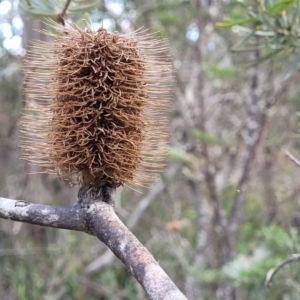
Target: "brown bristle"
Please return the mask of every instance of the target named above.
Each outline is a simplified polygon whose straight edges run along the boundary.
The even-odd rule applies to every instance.
[[[81,179],[84,172],[86,178],[100,179],[104,176],[116,186],[126,183],[142,186],[148,185],[163,168],[169,136],[167,117],[170,102],[172,83],[172,68],[170,57],[166,54],[167,48],[164,42],[140,30],[130,34],[112,33],[102,30],[94,32],[90,29],[82,30],[73,24],[68,28],[51,23],[57,33],[43,32],[54,37],[54,43],[36,41],[28,53],[25,63],[25,91],[27,95],[27,110],[23,118],[21,146],[23,150],[23,158],[37,165],[44,167],[45,172],[57,174],[61,179],[70,181],[77,176]]]

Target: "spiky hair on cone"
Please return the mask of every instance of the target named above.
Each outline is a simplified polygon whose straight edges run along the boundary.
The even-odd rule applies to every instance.
[[[147,186],[164,167],[169,137],[169,131],[167,118],[171,97],[173,70],[166,42],[142,30],[127,34],[119,33],[110,33],[103,29],[94,31],[90,28],[82,30],[73,23],[66,27],[51,22],[51,27],[57,32],[43,31],[43,33],[54,38],[54,42],[37,41],[33,43],[25,61],[24,78],[27,107],[23,117],[21,133],[21,147],[23,151],[22,157],[34,164],[43,167],[44,172],[58,175],[62,180],[74,182],[74,178],[81,180],[81,184],[89,185],[104,178],[115,187],[127,183],[139,186]]]

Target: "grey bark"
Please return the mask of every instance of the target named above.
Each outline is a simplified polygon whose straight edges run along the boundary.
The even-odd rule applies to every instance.
[[[159,300],[186,300],[186,298],[160,266],[150,253],[128,229],[116,215],[112,206],[102,201],[92,201],[86,205],[77,205],[70,207],[54,206],[34,204],[22,201],[0,198],[0,218],[43,226],[80,231],[96,236],[101,241],[106,244],[117,257],[123,262],[130,272],[144,288],[150,299]]]

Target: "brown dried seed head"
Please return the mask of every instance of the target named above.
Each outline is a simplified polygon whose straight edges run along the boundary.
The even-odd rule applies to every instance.
[[[172,69],[170,58],[166,53],[167,48],[164,42],[140,30],[130,34],[112,33],[102,30],[95,32],[89,29],[84,31],[73,25],[69,29],[56,24],[51,24],[58,33],[43,32],[54,37],[54,43],[41,41],[35,42],[28,54],[25,64],[25,91],[27,95],[27,110],[23,118],[21,146],[23,150],[23,158],[45,168],[45,172],[57,174],[63,180],[72,181],[73,177],[98,180],[104,177],[116,186],[128,183],[141,186],[149,184],[164,166],[169,133],[167,123],[167,117],[171,94],[172,78]]]

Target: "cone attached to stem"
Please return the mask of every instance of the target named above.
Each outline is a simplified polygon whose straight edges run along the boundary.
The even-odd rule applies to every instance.
[[[36,41],[28,52],[24,70],[26,101],[26,109],[22,122],[21,146],[23,151],[23,158],[34,164],[43,167],[45,172],[58,175],[62,180],[72,182],[77,179],[86,187],[96,185],[105,179],[113,188],[126,183],[141,186],[149,185],[163,168],[169,139],[169,131],[167,119],[172,92],[173,70],[166,43],[141,30],[128,34],[110,33],[102,29],[94,31],[90,28],[82,30],[72,23],[67,28],[55,23],[50,23],[56,33],[44,32],[45,34],[54,38],[53,42]]]

